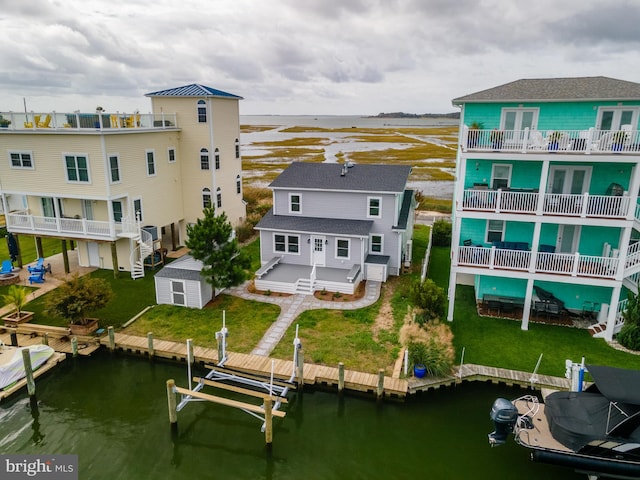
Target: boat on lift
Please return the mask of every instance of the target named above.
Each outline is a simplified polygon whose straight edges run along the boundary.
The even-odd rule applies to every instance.
[[[533,461],[568,467],[588,475],[592,479],[603,477],[622,479],[640,479],[640,371],[601,366],[586,366],[594,381],[585,391],[557,391],[548,395],[542,404],[534,395],[526,395],[512,401],[502,398],[495,399],[489,415],[495,426],[495,431],[489,434],[489,442],[492,446],[504,444],[511,433],[517,443],[532,450],[531,457]]]

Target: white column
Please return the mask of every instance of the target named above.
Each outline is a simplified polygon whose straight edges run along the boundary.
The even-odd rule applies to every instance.
[[[548,182],[549,168],[549,161],[544,159],[542,166],[539,188],[539,199],[536,214],[541,216],[543,213],[544,203],[544,199],[546,191],[546,187]]]
[[[527,331],[528,330],[528,326],[530,315],[532,298],[534,279],[530,277],[527,281],[527,285],[526,289],[524,306],[523,307],[521,329]]]

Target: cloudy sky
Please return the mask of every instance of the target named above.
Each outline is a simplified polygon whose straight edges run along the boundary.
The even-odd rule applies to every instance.
[[[636,0],[537,0],[533,2],[498,0],[49,0],[0,0],[0,111],[23,111],[23,97],[31,111],[91,111],[99,104],[109,111],[149,111],[150,103],[144,93],[197,82],[245,97],[240,104],[241,114],[365,114],[401,111],[415,113],[455,111],[450,99],[521,78],[584,76],[606,76],[640,82],[640,2]]]

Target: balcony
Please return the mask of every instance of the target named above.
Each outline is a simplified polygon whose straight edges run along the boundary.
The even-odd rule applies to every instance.
[[[120,237],[136,235],[137,227],[134,223],[124,221],[120,222],[88,220],[83,218],[66,218],[37,216],[31,215],[26,212],[13,212],[6,215],[7,230],[11,232],[43,236],[57,236],[63,238],[68,237],[92,240],[115,240]]]
[[[82,113],[78,112],[68,113],[58,113],[54,111],[41,113],[31,112],[26,113],[6,112],[0,112],[2,118],[10,122],[9,124],[0,128],[0,135],[4,132],[62,132],[67,133],[71,131],[105,131],[109,132],[118,131],[130,132],[140,130],[177,128],[176,114],[169,114],[165,113],[155,114],[126,113],[122,112],[110,113]]]
[[[620,262],[620,258],[583,255],[579,254],[536,252],[471,246],[459,246],[458,251],[458,265],[477,268],[509,270],[526,272],[564,275],[576,277],[592,277],[610,279],[615,279]]]
[[[640,154],[640,131],[627,129],[618,131],[598,130],[591,128],[587,130],[557,130],[544,132],[536,130],[473,130],[464,125],[461,146],[463,152],[488,152],[525,153],[561,153],[584,154]]]
[[[477,188],[467,189],[463,192],[462,210],[471,211],[482,211],[496,213],[536,214],[581,217],[586,218],[605,218],[622,219],[627,217],[631,204],[629,196],[593,195],[588,193],[580,194],[555,194],[547,193],[543,195],[532,189],[504,189],[493,190]]]

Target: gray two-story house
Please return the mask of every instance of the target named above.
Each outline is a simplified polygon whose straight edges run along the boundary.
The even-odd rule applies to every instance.
[[[415,207],[414,192],[405,187],[412,167],[392,165],[367,165],[312,163],[294,162],[268,186],[273,190],[273,207],[255,227],[260,233],[262,267],[256,273],[255,285],[258,290],[291,293],[311,293],[322,290],[352,294],[362,280],[385,281],[389,275],[398,275],[403,265],[410,262]]]

